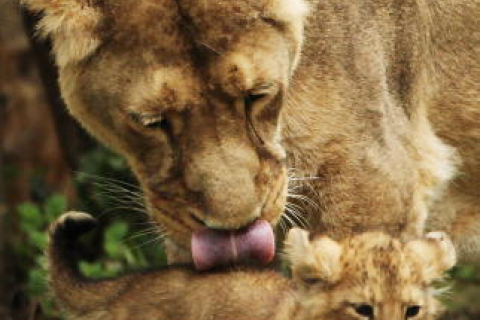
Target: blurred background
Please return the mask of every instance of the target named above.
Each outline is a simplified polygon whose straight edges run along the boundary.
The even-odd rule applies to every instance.
[[[36,38],[34,26],[39,17],[26,14],[11,0],[0,0],[0,320],[44,320],[63,319],[58,308],[50,298],[47,288],[44,252],[46,246],[48,225],[66,210],[81,210],[96,216],[102,227],[87,238],[79,254],[83,259],[79,266],[82,273],[91,278],[114,276],[125,271],[165,265],[165,256],[158,236],[149,224],[138,187],[124,160],[89,137],[69,115],[60,97],[56,80],[57,74],[50,52],[50,42]],[[480,320],[480,266],[462,265],[453,269],[446,284],[451,287],[443,296],[448,311],[443,320]]]

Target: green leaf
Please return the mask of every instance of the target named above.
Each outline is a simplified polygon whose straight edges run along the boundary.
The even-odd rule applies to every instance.
[[[44,211],[48,220],[48,222],[52,222],[53,221],[63,213],[67,210],[67,201],[65,197],[57,194],[50,197],[49,197],[44,205]]]
[[[124,222],[116,222],[108,227],[105,232],[105,237],[104,248],[108,256],[112,258],[121,259],[125,257],[124,253],[127,249],[125,244],[123,241],[124,237],[128,234],[128,225]]]
[[[56,305],[54,301],[49,297],[48,298],[42,299],[40,302],[42,309],[42,313],[44,313],[48,318],[48,319],[52,318],[61,320],[62,319],[66,319],[60,315]]]
[[[42,252],[46,249],[48,241],[48,237],[46,233],[42,231],[31,231],[28,233],[28,237],[31,244]]]
[[[473,280],[477,278],[477,269],[475,266],[471,265],[465,265],[461,266],[458,266],[456,270],[455,271],[455,277],[456,277],[463,280]]]
[[[23,231],[27,232],[27,234],[30,230],[37,229],[41,229],[44,225],[44,223],[39,207],[31,203],[27,202],[22,204],[18,206],[18,210],[20,218],[20,225]]]
[[[115,222],[105,230],[105,241],[108,242],[122,242],[123,239],[127,234],[129,230],[127,223],[119,221]]]
[[[29,271],[29,276],[28,289],[30,293],[34,296],[39,296],[43,295],[46,291],[47,290],[46,271],[40,268],[34,268]]]
[[[38,255],[36,259],[37,266],[43,270],[47,270],[47,266],[48,262],[47,257],[44,255]]]
[[[84,261],[79,262],[79,268],[81,273],[86,277],[91,278],[100,278],[104,276],[104,269],[100,263],[96,262],[92,263]]]
[[[118,170],[118,171],[127,169],[126,168],[126,163],[124,159],[120,157],[116,156],[114,156],[109,159],[109,164],[114,170]]]

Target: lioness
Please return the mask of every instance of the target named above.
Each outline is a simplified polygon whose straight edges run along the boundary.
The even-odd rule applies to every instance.
[[[255,249],[260,260],[269,261],[273,240],[269,231],[254,239],[257,229],[254,220],[276,225],[285,208],[287,184],[286,165],[293,167],[301,175],[312,175],[310,187],[299,191],[313,199],[318,208],[308,216],[312,230],[340,238],[355,232],[380,229],[394,235],[417,236],[424,230],[428,215],[431,227],[449,232],[463,257],[478,250],[480,239],[480,130],[478,43],[478,0],[157,0],[23,0],[32,10],[44,12],[39,30],[53,39],[62,93],[71,113],[94,135],[120,152],[127,158],[144,191],[148,209],[154,219],[167,229],[169,261],[209,260],[205,252],[218,249],[220,254],[204,265],[215,265],[234,252]],[[247,228],[245,247],[237,247],[239,235],[232,230]],[[219,230],[231,233],[226,237],[218,236]],[[192,235],[198,245],[191,249]]]
[[[430,285],[433,280],[441,278],[443,273],[455,264],[455,251],[452,244],[442,232],[430,233],[426,238],[403,243],[380,232],[372,232],[348,238],[339,243],[325,236],[309,241],[307,230],[291,229],[286,242],[286,257],[292,265],[293,279],[289,280],[272,271],[262,270],[238,269],[199,273],[188,267],[171,267],[154,272],[129,274],[119,278],[90,282],[80,277],[75,267],[75,254],[74,245],[78,237],[93,227],[96,223],[89,215],[72,211],[62,216],[51,228],[49,250],[50,277],[53,293],[73,319],[82,320],[134,319],[219,320],[281,320],[336,320],[373,319],[377,320],[434,319],[441,308]]]

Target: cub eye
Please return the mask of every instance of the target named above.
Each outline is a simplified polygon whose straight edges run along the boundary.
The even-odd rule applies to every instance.
[[[369,318],[373,318],[374,314],[374,310],[372,306],[366,304],[362,304],[354,307],[357,314],[361,315],[361,316]]]
[[[304,277],[306,278],[302,278],[302,280],[305,284],[310,285],[314,285],[320,283],[321,279],[316,277]]]
[[[414,317],[419,314],[421,307],[422,306],[415,305],[413,306],[408,307],[405,314],[406,318],[409,318]]]

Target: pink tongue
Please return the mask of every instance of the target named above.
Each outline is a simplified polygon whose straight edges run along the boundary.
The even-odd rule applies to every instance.
[[[208,229],[199,230],[193,234],[191,242],[191,247],[193,259],[197,270],[205,270],[218,265],[223,265],[251,258],[259,261],[265,264],[269,262],[273,259],[275,252],[275,244],[273,231],[269,223],[263,220],[258,220],[242,230],[234,231],[228,231]]]

